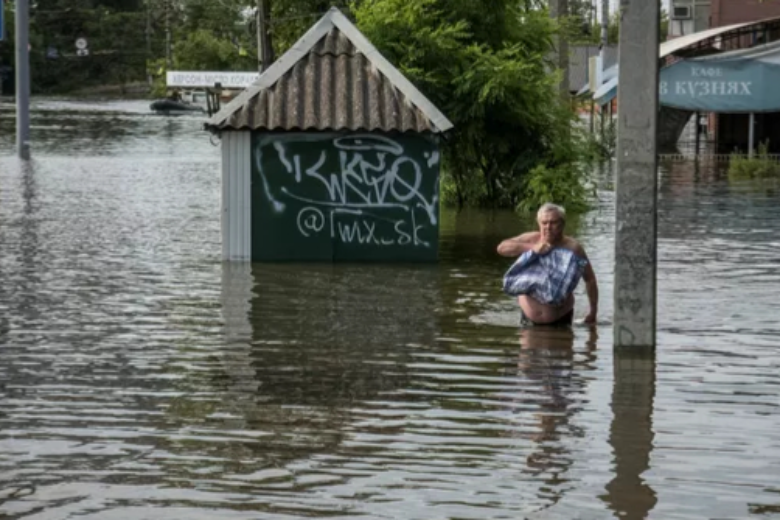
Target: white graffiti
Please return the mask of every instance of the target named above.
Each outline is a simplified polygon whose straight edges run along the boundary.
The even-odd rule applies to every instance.
[[[425,190],[424,182],[432,182],[426,171],[439,165],[440,155],[436,150],[424,152],[421,163],[406,153],[402,144],[386,136],[370,135],[355,135],[333,138],[318,155],[293,153],[296,148],[300,149],[302,141],[285,142],[271,136],[260,138],[254,156],[264,192],[275,213],[285,213],[287,200],[307,204],[297,215],[297,227],[302,236],[307,237],[321,233],[329,222],[330,237],[345,243],[371,244],[381,246],[399,245],[430,246],[429,242],[420,239],[420,229],[438,224],[438,176],[434,178],[429,190]],[[283,183],[269,181],[263,162],[273,163],[277,159],[289,177]],[[321,186],[322,197],[312,195],[311,182]],[[385,217],[393,213],[397,216],[399,209],[404,216],[391,221]],[[387,221],[390,225],[377,226],[377,219]],[[380,236],[380,227],[387,236]],[[274,157],[263,157],[270,152]],[[346,215],[352,216],[347,220],[342,219]],[[417,222],[421,216],[424,222]]]
[[[297,223],[299,231],[304,237],[308,237],[321,231],[324,227],[325,219],[322,211],[314,207],[306,207],[299,211],[297,219]]]
[[[424,155],[427,160],[428,166],[429,168],[439,163],[440,156],[438,151],[434,151],[433,153],[429,152],[425,152]]]
[[[420,238],[420,232],[425,227],[417,223],[415,211],[409,211],[409,217],[392,222],[392,231],[389,235],[377,230],[377,222],[386,219],[365,213],[361,210],[338,208],[328,210],[327,217],[318,207],[308,206],[300,210],[297,217],[298,231],[306,238],[324,231],[326,220],[329,224],[329,238],[338,240],[346,244],[370,244],[378,246],[411,245],[425,247],[430,247],[430,243]]]

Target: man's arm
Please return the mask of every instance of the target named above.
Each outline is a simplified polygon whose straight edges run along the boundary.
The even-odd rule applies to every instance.
[[[509,257],[515,257],[519,256],[534,246],[539,240],[541,234],[537,231],[530,232],[527,232],[515,237],[504,240],[498,245],[497,250],[498,254]]]
[[[590,312],[585,318],[585,323],[596,323],[598,310],[598,299],[599,295],[598,286],[594,270],[589,262],[586,267],[583,276],[586,287],[586,292],[588,297],[590,308]]]
[[[579,243],[574,242],[573,252],[588,261],[584,270],[583,277],[586,288],[586,292],[589,302],[590,309],[588,315],[584,318],[585,323],[596,323],[598,310],[598,300],[599,294],[597,281],[595,273],[584,249]]]

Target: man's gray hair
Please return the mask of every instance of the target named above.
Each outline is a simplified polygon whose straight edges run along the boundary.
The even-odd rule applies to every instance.
[[[557,214],[561,220],[565,222],[566,218],[566,213],[565,209],[561,206],[553,203],[548,202],[541,205],[537,213],[537,221],[544,213],[552,212]]]

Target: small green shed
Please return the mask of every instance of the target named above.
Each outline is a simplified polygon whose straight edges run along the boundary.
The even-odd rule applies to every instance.
[[[440,135],[452,127],[451,122],[381,54],[338,9],[332,8],[290,49],[252,84],[211,118],[205,127],[220,136],[222,151],[222,250],[224,260],[279,261],[435,261],[438,256]]]

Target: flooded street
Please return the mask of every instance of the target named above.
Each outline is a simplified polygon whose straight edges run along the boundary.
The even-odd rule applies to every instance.
[[[658,347],[655,361],[614,354],[612,344],[613,193],[602,189],[599,206],[569,229],[580,237],[593,262],[601,292],[598,330],[519,329],[514,303],[501,292],[501,275],[511,262],[494,254],[499,240],[527,229],[511,212],[443,212],[438,265],[224,265],[220,259],[220,153],[196,116],[154,117],[143,100],[102,103],[35,99],[32,117],[32,163],[23,168],[14,155],[14,107],[7,98],[0,105],[0,518],[34,520],[166,520],[332,518],[428,520],[443,519],[728,519],[780,517],[780,331],[776,295],[780,280],[780,182],[733,182],[711,167],[664,163],[659,202]],[[588,303],[582,286],[578,289],[577,318],[583,318]]]

